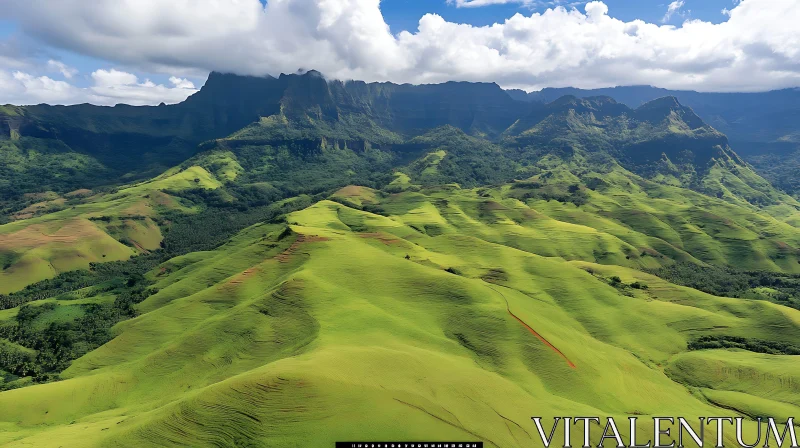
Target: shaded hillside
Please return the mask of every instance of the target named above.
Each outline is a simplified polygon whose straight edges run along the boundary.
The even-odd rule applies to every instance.
[[[13,180],[0,185],[0,197],[11,197],[24,193],[51,189],[60,192],[118,182],[122,175],[128,180],[151,176],[196,154],[198,142],[224,137],[255,123],[254,128],[243,131],[243,135],[272,140],[317,139],[321,137],[379,143],[399,141],[400,135],[408,137],[442,125],[452,125],[472,134],[492,136],[500,133],[530,106],[513,100],[495,84],[451,83],[420,86],[375,83],[327,81],[315,70],[304,74],[258,77],[213,73],[200,91],[180,104],[151,107],[78,105],[74,106],[3,106],[0,110],[0,158],[8,168],[4,178]],[[67,162],[74,158],[80,160],[76,165]],[[273,116],[273,121],[258,120]]]
[[[243,165],[241,182],[269,182],[291,194],[320,191],[353,182],[380,188],[391,181],[390,172],[449,144],[441,132],[434,143],[427,133],[446,126],[483,141],[472,140],[471,150],[445,151],[442,167],[449,167],[448,181],[472,185],[480,179],[501,182],[536,172],[537,165],[554,163],[551,157],[574,160],[573,152],[591,154],[581,162],[591,170],[598,156],[610,157],[643,177],[754,204],[775,204],[779,195],[732,151],[725,137],[673,97],[658,99],[632,109],[605,96],[582,100],[575,96],[562,96],[547,104],[517,100],[495,84],[461,83],[416,86],[404,84],[329,81],[316,71],[277,77],[247,77],[213,72],[202,90],[178,105],[151,107],[46,106],[4,107],[0,111],[0,156],[3,160],[0,194],[6,201],[4,216],[36,203],[21,197],[26,193],[52,190],[61,193],[108,184],[113,185],[156,174],[201,152],[221,153]],[[499,164],[495,174],[485,177],[493,159]],[[548,89],[540,94],[543,99],[554,92]]]
[[[588,90],[569,88],[548,88],[541,91],[528,93],[517,90],[508,91],[512,97],[519,100],[543,103],[551,102],[565,95],[581,97],[608,96],[633,108],[652,100],[666,96],[674,96],[683,104],[691,108],[705,121],[728,136],[732,147],[758,170],[760,174],[776,185],[793,194],[800,192],[800,188],[794,180],[795,167],[797,159],[796,154],[800,147],[800,89],[791,89],[754,93],[705,93],[690,91],[675,91],[647,86],[629,86]]]
[[[704,122],[689,108],[682,105],[673,96],[652,100],[633,110],[609,97],[580,98],[566,95],[551,103],[534,108],[532,113],[516,122],[504,134],[503,143],[506,147],[518,149],[520,158],[532,161],[545,161],[549,164],[569,163],[587,170],[595,170],[609,159],[644,177],[661,183],[689,188],[732,201],[761,205],[773,204],[785,199],[747,165],[729,146],[725,136]]]
[[[511,96],[516,99],[547,103],[551,102],[565,95],[573,95],[581,98],[599,96],[608,96],[635,109],[648,101],[668,96],[674,96],[683,104],[691,108],[708,123],[727,135],[734,144],[777,143],[798,133],[797,123],[800,116],[800,89],[790,89],[753,93],[710,93],[690,91],[678,91],[645,86],[628,86],[587,90],[572,88],[547,88],[537,92],[526,93],[521,91],[511,91]],[[737,150],[744,151],[749,150],[750,146],[740,148],[736,145]]]

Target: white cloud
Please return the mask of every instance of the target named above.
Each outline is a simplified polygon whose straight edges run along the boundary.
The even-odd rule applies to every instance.
[[[732,12],[727,8],[723,8],[721,11],[722,14],[728,16],[730,16],[730,12]],[[734,6],[739,4],[742,1],[740,0],[732,0],[732,2]]]
[[[11,72],[0,70],[0,104],[10,103],[15,104],[36,104],[45,102],[52,104],[74,104],[87,102],[100,105],[114,105],[120,103],[135,105],[153,105],[161,102],[172,103],[180,102],[197,91],[193,83],[186,79],[171,77],[170,82],[174,86],[170,87],[147,80],[141,83],[136,75],[114,69],[107,70],[101,69],[91,73],[92,84],[88,87],[78,87],[66,81],[56,81],[47,76],[37,76],[21,71]]]
[[[50,70],[60,72],[64,78],[69,79],[78,74],[78,70],[65,64],[62,62],[50,59],[52,60],[48,60],[47,65]]]
[[[447,4],[454,5],[458,8],[469,8],[489,6],[493,5],[512,4],[518,4],[521,6],[529,8],[548,7],[553,7],[561,5],[572,6],[582,4],[585,2],[570,0],[447,0]]]
[[[175,88],[184,89],[196,89],[194,83],[185,78],[180,78],[173,76],[168,79],[174,86]]]
[[[672,17],[674,15],[679,12],[686,2],[683,0],[677,0],[672,2],[668,6],[667,11],[662,19],[662,23],[668,22]]]
[[[90,75],[94,81],[96,86],[100,88],[129,85],[133,85],[137,83],[138,79],[136,75],[122,71],[117,70],[112,68],[111,70],[98,69]]]
[[[615,19],[605,3],[593,0],[580,9],[557,7],[538,13],[517,14],[501,23],[480,27],[450,22],[433,13],[420,18],[418,29],[393,35],[384,21],[377,0],[269,0],[265,6],[257,0],[99,0],[88,2],[81,0],[0,0],[0,14],[16,22],[25,34],[55,46],[147,72],[168,73],[180,76],[213,70],[262,75],[294,72],[299,68],[315,68],[330,77],[342,79],[387,80],[398,82],[495,81],[505,87],[536,89],[547,86],[572,86],[588,88],[617,85],[650,84],[662,87],[714,91],[745,91],[800,86],[800,2],[793,0],[744,0],[732,6],[728,20],[719,24],[690,19],[678,26]],[[143,84],[130,92],[156,89]]]
[[[480,7],[499,4],[503,4],[518,3],[524,6],[529,6],[538,3],[533,0],[448,0],[448,4],[454,4],[457,8],[466,7]]]
[[[174,87],[168,87],[162,84],[156,84],[148,79],[141,83],[136,75],[115,69],[107,70],[100,69],[92,73],[91,76],[95,84],[87,89],[87,94],[93,99],[92,103],[109,104],[122,103],[136,105],[156,104],[160,102],[175,103],[182,101],[197,91],[192,83],[187,80],[174,77],[169,78]]]
[[[0,71],[0,98],[2,98],[2,94],[9,94],[12,100],[15,98],[28,104],[36,104],[45,102],[50,103],[56,103],[68,101],[76,95],[78,89],[66,82],[54,80],[46,76],[35,76],[19,71],[11,73]],[[18,101],[0,101],[4,103],[9,102],[18,103]]]

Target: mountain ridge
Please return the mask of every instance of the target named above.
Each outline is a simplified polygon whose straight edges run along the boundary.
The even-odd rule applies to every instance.
[[[727,135],[735,149],[772,181],[791,193],[800,193],[800,185],[793,181],[791,173],[800,160],[800,141],[797,123],[800,116],[800,88],[791,88],[762,92],[704,92],[672,90],[648,86],[620,86],[611,88],[589,89],[565,88],[548,88],[530,93],[518,90],[509,90],[510,95],[517,100],[546,103],[567,94],[580,97],[606,95],[635,108],[647,101],[669,95],[677,97],[707,122]]]
[[[351,172],[372,176],[366,183],[378,182],[375,172],[388,172],[422,155],[423,147],[412,139],[446,125],[505,148],[501,158],[521,173],[530,172],[537,158],[552,152],[568,154],[583,150],[604,152],[638,174],[701,190],[715,157],[722,159],[720,179],[731,179],[738,187],[713,187],[713,194],[764,204],[775,202],[777,197],[729,146],[728,140],[674,96],[659,97],[634,109],[607,96],[581,97],[567,94],[547,103],[517,100],[496,84],[455,82],[421,85],[329,80],[316,70],[301,73],[259,77],[212,72],[204,87],[181,103],[167,106],[36,106],[0,109],[0,117],[8,128],[0,155],[10,161],[2,174],[13,180],[0,183],[0,195],[18,204],[7,207],[19,209],[32,203],[19,200],[20,194],[56,189],[59,193],[146,178],[186,161],[203,151],[234,149],[251,173],[263,172],[254,178],[269,182],[279,164],[288,172],[299,173],[310,156],[328,159],[323,164],[341,175]],[[80,175],[66,178],[58,173],[69,169]],[[344,148],[340,155],[321,150],[325,148]],[[482,159],[479,153],[472,152],[469,160]],[[459,161],[463,174],[469,161]],[[736,171],[747,173],[743,181]],[[70,167],[70,158],[79,162]],[[283,161],[275,165],[278,155]]]

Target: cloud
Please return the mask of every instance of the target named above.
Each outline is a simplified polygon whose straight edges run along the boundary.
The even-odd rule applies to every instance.
[[[492,5],[503,4],[518,3],[525,6],[529,6],[537,2],[533,0],[448,0],[447,4],[454,4],[457,8],[468,7],[480,7]]]
[[[195,84],[185,78],[180,78],[173,76],[168,79],[176,88],[183,89],[195,89]]]
[[[553,7],[561,5],[574,5],[581,4],[584,2],[567,0],[447,0],[447,4],[454,5],[458,8],[468,8],[507,4],[518,4],[522,6],[530,8],[539,7]]]
[[[721,11],[722,14],[728,16],[730,16],[730,12],[732,12],[727,8],[723,8]],[[734,6],[739,4],[742,1],[740,0],[732,0],[732,2]]]
[[[295,72],[299,68],[316,68],[330,78],[421,83],[455,80],[494,81],[507,88],[537,89],[548,86],[602,87],[606,86],[648,84],[669,88],[711,91],[751,91],[800,86],[800,2],[793,0],[745,0],[733,5],[725,22],[717,24],[687,19],[679,26],[616,19],[604,2],[592,1],[579,8],[553,7],[540,12],[519,13],[499,23],[481,27],[447,21],[436,13],[421,16],[417,29],[392,34],[382,15],[378,0],[270,0],[264,5],[258,0],[96,0],[88,3],[83,0],[0,0],[0,14],[17,23],[21,33],[53,46],[151,73],[167,73],[179,77],[194,76],[213,70],[259,75]],[[136,80],[126,91],[158,90]]]
[[[113,68],[110,70],[99,69],[92,73],[91,76],[95,83],[96,87],[104,88],[108,87],[112,88],[116,86],[134,85],[139,81],[136,75],[122,71],[117,70]]]
[[[66,82],[54,80],[46,76],[34,76],[24,72],[16,71],[12,73],[0,71],[0,98],[9,97],[9,101],[0,101],[4,103],[8,102],[16,104],[36,104],[46,102],[51,103],[69,102],[77,93],[78,89]]]
[[[160,102],[171,103],[181,102],[197,91],[192,83],[187,80],[174,77],[169,78],[174,87],[168,87],[162,84],[156,84],[147,79],[141,83],[136,75],[115,69],[107,70],[100,69],[92,73],[91,77],[94,81],[94,85],[88,88],[86,92],[91,99],[93,103],[106,104],[114,104],[121,103],[137,105],[156,104]]]
[[[29,40],[21,39],[17,36],[13,35],[5,39],[0,40],[0,67],[9,70],[23,69],[37,65],[37,58],[42,57],[42,49],[32,44]]]
[[[672,2],[668,6],[667,11],[662,19],[662,23],[668,22],[672,17],[674,15],[679,12],[686,2],[683,0],[677,0]]]
[[[50,59],[52,60],[48,60],[47,65],[50,70],[60,72],[64,78],[70,79],[77,74],[78,74],[78,70],[65,64],[62,62]]]
[[[113,105],[121,103],[136,105],[153,105],[161,102],[178,103],[197,91],[193,83],[188,80],[175,77],[170,78],[171,88],[148,80],[141,82],[136,75],[114,69],[107,70],[101,69],[91,73],[92,86],[78,87],[67,81],[59,81],[46,76],[38,76],[20,71],[11,72],[0,70],[0,104],[10,103],[15,104],[36,104],[45,102],[51,104],[75,104],[87,102],[100,105]],[[55,68],[60,68],[59,64],[54,64]]]

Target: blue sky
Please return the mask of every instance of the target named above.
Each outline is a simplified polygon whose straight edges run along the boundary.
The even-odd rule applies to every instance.
[[[232,1],[206,0],[139,0],[135,2],[67,0],[0,0],[0,103],[47,102],[69,104],[74,102],[152,104],[180,101],[201,87],[209,71],[215,70],[254,75],[276,74],[315,67],[331,78],[421,83],[454,80],[497,82],[503,87],[536,90],[546,87],[575,86],[585,88],[640,84],[705,91],[757,91],[800,86],[799,2],[795,0],[619,0],[590,1],[554,0],[382,0],[243,0]]]
[[[395,34],[401,31],[416,31],[421,16],[430,13],[438,14],[448,21],[483,26],[499,23],[516,14],[529,15],[533,13],[540,13],[552,6],[525,6],[519,3],[498,4],[480,7],[458,7],[443,0],[382,0],[380,6],[385,22],[390,26],[391,32]],[[688,18],[718,23],[728,19],[721,10],[734,7],[733,0],[686,0],[681,14],[675,15],[666,22],[662,22],[669,3],[662,0],[604,0],[609,8],[609,14],[624,21],[639,19],[647,22],[660,23],[679,24]],[[52,47],[48,49],[60,60],[84,72],[89,73],[98,67],[113,66],[113,61],[108,61]],[[0,39],[13,35],[17,28],[13,20],[0,20]],[[151,79],[163,82],[168,76],[156,73],[143,73]],[[564,7],[582,7],[586,2],[563,1]],[[202,78],[192,77],[201,82]],[[265,0],[260,1],[266,5]]]
[[[548,8],[544,6],[532,7],[523,6],[518,3],[512,3],[469,8],[458,8],[443,1],[429,0],[383,0],[380,7],[393,33],[403,30],[415,30],[419,19],[423,14],[432,12],[441,15],[448,21],[473,24],[481,26],[501,22],[517,13],[529,15],[533,12],[541,12]],[[659,22],[663,19],[669,3],[662,0],[604,0],[609,8],[609,14],[625,21],[639,19],[649,22]],[[732,0],[685,0],[684,9],[691,10],[691,18],[718,23],[728,19],[721,11],[726,8],[731,9],[734,5]],[[675,24],[682,22],[685,18],[675,15],[669,22]],[[564,2],[564,4],[575,3],[578,8],[587,2]]]

